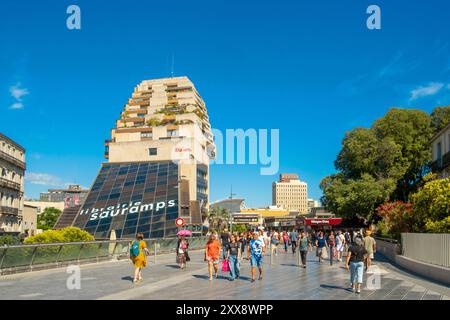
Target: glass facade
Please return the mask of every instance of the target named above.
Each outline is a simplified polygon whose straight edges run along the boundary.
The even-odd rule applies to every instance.
[[[175,224],[175,220],[178,216],[178,165],[170,161],[162,162],[114,163],[104,163],[82,207],[75,220],[73,225],[81,228],[92,234],[97,239],[110,238],[111,230],[115,230],[117,238],[134,238],[137,232],[142,232],[145,238],[175,237],[178,230]]]

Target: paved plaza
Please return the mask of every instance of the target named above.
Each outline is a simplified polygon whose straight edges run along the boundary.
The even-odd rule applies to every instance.
[[[265,271],[264,278],[251,283],[249,262],[242,259],[241,278],[232,282],[228,280],[228,273],[220,272],[219,278],[209,282],[207,266],[203,259],[203,251],[191,252],[191,260],[186,270],[179,270],[175,262],[175,256],[171,254],[157,256],[156,265],[150,256],[149,265],[143,272],[144,282],[134,285],[131,278],[132,264],[126,260],[106,262],[81,266],[81,288],[69,290],[66,284],[69,275],[64,268],[10,275],[0,276],[0,299],[158,299],[194,299],[198,300],[213,299],[233,300],[244,299],[254,300],[265,299],[325,299],[352,300],[356,299],[383,300],[450,300],[450,288],[423,279],[396,268],[379,256],[375,262],[381,278],[379,289],[369,289],[364,283],[360,296],[348,290],[349,273],[344,267],[344,263],[335,263],[332,267],[327,260],[321,266],[314,255],[310,253],[308,257],[308,267],[304,269],[296,266],[297,257],[290,252],[280,251],[271,264],[269,255],[265,257],[264,265]],[[365,279],[373,274],[365,274]]]

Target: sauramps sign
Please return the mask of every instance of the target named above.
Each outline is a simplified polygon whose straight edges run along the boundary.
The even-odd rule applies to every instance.
[[[157,212],[166,208],[174,207],[176,204],[176,200],[170,200],[166,202],[147,203],[143,203],[139,201],[135,202],[126,203],[122,203],[115,206],[109,206],[105,208],[90,208],[81,210],[79,214],[82,215],[86,215],[90,214],[90,220],[104,219],[105,218],[119,216],[117,215],[135,214],[140,212],[149,211]]]

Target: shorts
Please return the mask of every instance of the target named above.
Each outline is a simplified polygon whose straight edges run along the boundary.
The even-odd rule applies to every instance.
[[[252,267],[255,267],[262,268],[263,261],[263,257],[262,255],[258,256],[254,255],[251,255],[250,258],[250,263]]]

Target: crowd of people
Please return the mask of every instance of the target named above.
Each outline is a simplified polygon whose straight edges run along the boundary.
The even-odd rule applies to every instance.
[[[263,280],[263,261],[267,252],[274,256],[278,255],[280,245],[284,250],[286,254],[289,250],[293,254],[299,253],[302,268],[307,268],[307,254],[315,252],[319,264],[323,264],[327,258],[331,264],[345,262],[345,266],[350,272],[350,286],[354,292],[359,293],[363,277],[363,271],[371,267],[371,262],[376,249],[376,242],[369,231],[355,230],[349,231],[335,230],[305,232],[305,230],[280,231],[276,230],[265,231],[263,227],[254,230],[237,233],[229,232],[226,228],[222,233],[211,232],[206,243],[204,259],[208,265],[209,277],[211,281],[219,276],[219,264],[222,259],[222,271],[229,272],[229,280],[233,281],[239,278],[242,259],[246,259],[250,262],[251,270],[251,282],[256,281],[256,274],[258,270],[258,280]],[[130,257],[135,267],[134,282],[142,282],[141,269],[146,266],[146,258],[144,252],[148,252],[142,234],[138,234],[135,241],[130,244]],[[188,254],[189,242],[186,237],[179,237],[176,250],[176,256],[180,269],[184,269],[190,259]],[[135,248],[136,256],[132,255]]]

